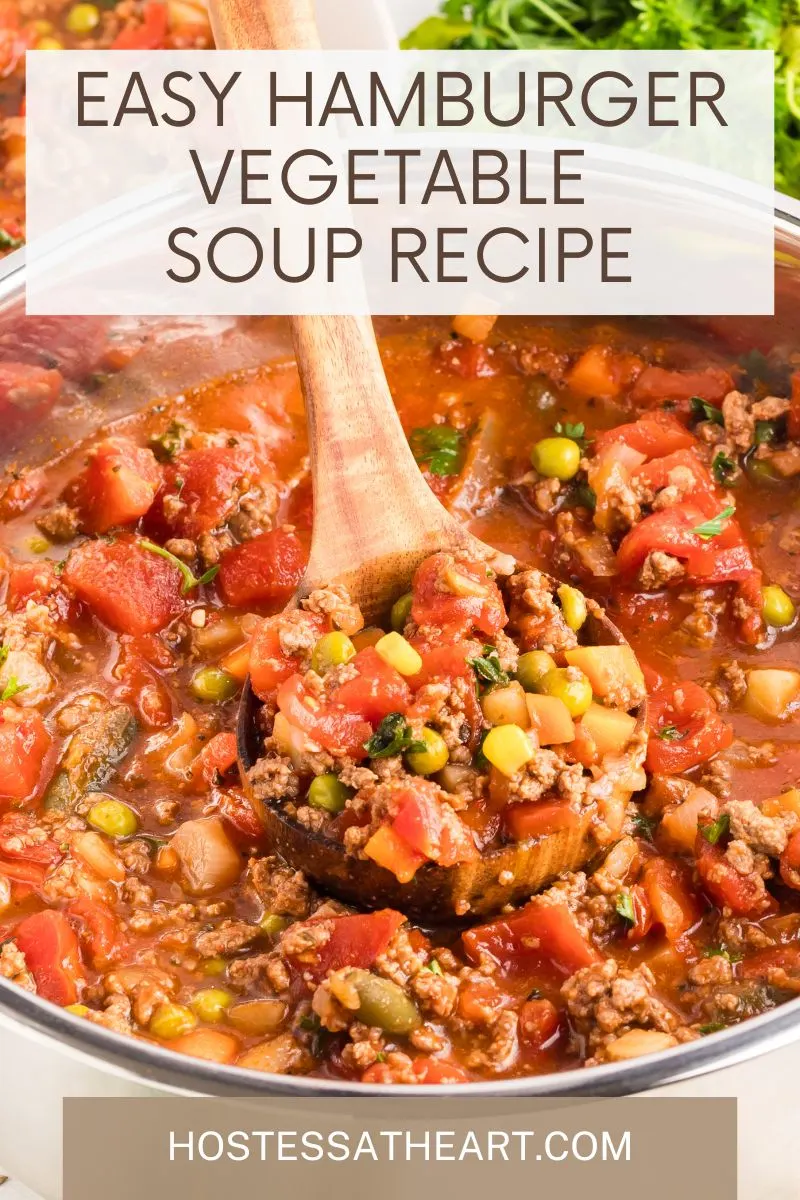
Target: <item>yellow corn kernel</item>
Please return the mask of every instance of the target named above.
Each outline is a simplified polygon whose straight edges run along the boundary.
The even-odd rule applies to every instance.
[[[65,1011],[77,1016],[85,1016],[90,1011],[87,1005],[76,1003],[65,1007]]]
[[[482,751],[487,760],[503,774],[510,777],[516,774],[534,755],[534,749],[531,741],[523,729],[516,725],[509,724],[496,726],[491,729],[483,742]]]
[[[375,649],[383,660],[404,676],[411,676],[418,673],[422,666],[422,660],[419,654],[402,635],[396,632],[390,632],[382,637],[375,645]]]

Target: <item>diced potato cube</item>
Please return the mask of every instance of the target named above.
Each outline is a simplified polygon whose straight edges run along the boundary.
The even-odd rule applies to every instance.
[[[526,702],[526,695],[520,683],[515,680],[505,686],[494,687],[482,697],[481,706],[486,721],[493,725],[514,724],[526,730],[530,724]]]
[[[599,757],[609,754],[620,753],[624,750],[630,740],[636,725],[636,718],[620,710],[592,703],[581,719],[581,725],[594,743]]]
[[[418,652],[403,636],[396,632],[390,632],[379,639],[375,644],[375,649],[383,660],[404,676],[411,676],[418,673],[422,666],[422,659]]]
[[[565,656],[568,663],[581,669],[590,681],[594,694],[600,698],[627,693],[639,694],[644,693],[645,687],[643,673],[632,649],[626,645],[610,645],[606,646],[582,646],[566,651]]]
[[[678,852],[693,853],[698,831],[698,824],[701,816],[705,818],[707,824],[715,818],[719,807],[719,802],[716,796],[705,788],[695,786],[684,800],[665,810],[661,822],[659,831],[665,842],[666,848]]]
[[[452,320],[452,329],[459,336],[464,337],[474,342],[483,342],[491,331],[497,319],[497,316],[483,315],[459,315]]]
[[[787,719],[793,706],[800,700],[800,673],[794,670],[774,668],[752,669],[747,676],[747,689],[744,700],[744,707],[749,714],[763,721],[781,721]]]
[[[557,697],[540,694],[526,694],[525,698],[529,715],[531,728],[536,731],[540,745],[551,745],[569,743],[575,738],[575,725],[569,711],[563,701]]]
[[[792,788],[787,791],[776,796],[765,799],[760,807],[765,816],[775,817],[785,813],[793,813],[800,817],[800,789]]]
[[[534,755],[534,745],[526,732],[517,725],[509,724],[492,727],[484,740],[482,750],[488,761],[507,777],[515,775]]]
[[[670,1034],[655,1030],[631,1029],[614,1040],[606,1046],[606,1056],[611,1061],[621,1061],[665,1050],[677,1045],[676,1039]]]

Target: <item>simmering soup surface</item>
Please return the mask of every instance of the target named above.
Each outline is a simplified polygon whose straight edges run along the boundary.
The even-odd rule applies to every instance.
[[[529,571],[523,582],[495,580],[476,564],[441,562],[422,568],[381,628],[364,630],[340,595],[291,625],[281,613],[306,563],[312,511],[301,400],[293,364],[280,360],[147,405],[41,467],[8,466],[0,495],[4,588],[0,625],[0,976],[95,1023],[196,1056],[264,1071],[385,1082],[450,1082],[529,1075],[624,1059],[699,1038],[791,998],[800,984],[800,755],[796,730],[800,688],[794,597],[798,597],[800,388],[789,349],[744,354],[719,333],[664,324],[460,320],[454,337],[445,321],[401,320],[382,323],[381,352],[402,421],[428,484],[480,537],[515,556]],[[261,801],[286,803],[295,819],[340,840],[411,888],[416,872],[474,862],[491,846],[526,845],[586,820],[592,845],[586,868],[563,875],[501,915],[429,929],[396,908],[357,912],[272,855],[238,774],[234,733],[238,696],[250,665],[265,701]],[[63,322],[28,318],[0,330],[0,408],[7,433],[87,400],[102,408],[105,389],[135,369],[143,340],[88,319]],[[635,662],[586,657],[583,608],[602,604],[637,654],[648,695],[649,742],[630,737],[643,682]],[[535,586],[540,568],[570,586],[553,594]],[[634,746],[623,780],[615,763]]]

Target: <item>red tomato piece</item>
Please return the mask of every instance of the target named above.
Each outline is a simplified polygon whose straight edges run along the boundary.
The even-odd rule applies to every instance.
[[[508,917],[502,917],[467,931],[462,939],[467,956],[473,962],[479,962],[481,954],[486,954],[497,962],[502,975],[512,980],[534,976],[543,968],[549,968],[559,976],[568,977],[581,968],[602,961],[602,957],[585,936],[567,906],[559,904],[546,905],[534,900],[518,912]]]
[[[117,919],[109,907],[101,902],[81,895],[70,903],[67,910],[70,916],[76,919],[79,925],[80,939],[93,966],[104,970],[113,960],[119,952],[121,940],[121,933]]]
[[[103,623],[118,632],[139,635],[161,630],[183,611],[186,603],[181,592],[181,574],[172,563],[145,549],[133,538],[121,537],[112,542],[96,541],[84,542],[70,553],[63,575],[63,580]]]
[[[743,581],[750,578],[756,570],[738,522],[732,518],[724,522],[719,534],[705,539],[693,531],[709,519],[709,513],[696,504],[684,502],[668,509],[652,513],[631,530],[623,539],[617,551],[617,565],[621,574],[630,578],[637,575],[648,555],[654,551],[664,551],[684,563],[689,581],[708,585]],[[680,579],[681,587],[686,580]]]
[[[25,918],[15,929],[14,938],[36,983],[37,993],[42,997],[58,1005],[66,1006],[77,1002],[85,980],[78,939],[65,915],[55,910],[45,910]]]
[[[37,711],[30,709],[22,709],[12,704],[0,705],[0,800],[23,801],[32,797],[40,787],[45,773],[52,744],[52,739]]]
[[[221,558],[219,575],[217,581],[220,593],[225,603],[238,607],[247,607],[258,604],[284,604],[294,592],[302,576],[307,560],[306,550],[293,531],[275,528],[225,552]]]
[[[568,804],[562,801],[539,801],[509,804],[504,813],[504,821],[509,834],[517,841],[538,838],[560,831],[574,828],[578,824],[579,817]]]
[[[14,519],[29,510],[42,495],[46,489],[47,483],[47,476],[41,468],[23,471],[17,478],[12,479],[0,496],[0,520],[6,521]]]
[[[18,316],[0,324],[0,362],[12,364],[24,363],[49,371],[54,368],[67,378],[79,380],[96,368],[102,358],[106,342],[107,319],[99,317]]]
[[[697,444],[697,440],[673,414],[665,411],[657,411],[640,417],[636,422],[620,425],[597,436],[595,443],[595,454],[599,454],[611,445],[622,443],[650,458],[671,454],[677,451],[689,449]]]
[[[369,913],[324,919],[330,928],[330,936],[327,942],[317,949],[314,963],[297,962],[303,971],[307,971],[316,979],[322,978],[330,970],[338,970],[348,965],[370,970],[379,955],[385,952],[394,936],[407,919],[402,914],[392,909],[384,909]]]
[[[784,972],[791,977],[797,977],[800,972],[800,946],[796,943],[788,943],[766,948],[746,957],[739,965],[738,972],[742,978],[770,980],[772,973],[777,971]]]
[[[473,836],[452,808],[438,798],[436,787],[428,781],[420,780],[397,795],[399,811],[391,827],[414,850],[443,867],[450,867],[459,863],[475,861],[478,855]]]
[[[676,942],[701,919],[703,906],[691,885],[690,875],[684,864],[662,857],[653,857],[645,863],[642,874],[642,884],[648,898],[653,921],[663,926],[667,939],[671,942]]]
[[[712,845],[699,831],[695,848],[697,871],[709,896],[716,905],[729,908],[736,916],[762,916],[774,908],[774,901],[764,888],[761,880],[739,874],[725,857],[724,850],[718,845]]]
[[[153,50],[163,48],[166,39],[168,27],[166,4],[152,1],[145,4],[142,9],[142,21],[135,25],[129,24],[119,32],[111,45],[111,49],[126,50]]]
[[[445,369],[464,379],[473,379],[490,377],[497,372],[493,360],[493,351],[483,344],[458,341],[451,341],[439,347],[438,356]]]
[[[627,932],[627,941],[634,943],[641,941],[649,932],[653,925],[653,912],[646,889],[640,884],[635,884],[628,892],[630,899],[634,920]]]
[[[734,389],[734,382],[728,371],[720,368],[706,368],[702,370],[671,370],[656,366],[648,366],[642,371],[631,390],[630,397],[634,404],[648,406],[670,401],[688,409],[689,401],[695,396],[719,408],[725,396]]]
[[[308,694],[301,675],[293,675],[279,686],[276,703],[290,723],[305,732],[312,739],[329,751],[343,752],[360,759],[365,756],[364,744],[372,734],[372,726],[357,712],[347,709],[341,704],[328,703],[321,705]]]
[[[392,667],[383,660],[372,645],[357,653],[351,663],[358,672],[358,676],[341,684],[332,694],[332,701],[374,725],[393,712],[405,713],[411,701],[411,692],[405,679]]]
[[[525,1002],[519,1011],[519,1033],[523,1048],[535,1053],[547,1048],[558,1035],[560,1030],[560,1016],[554,1004],[546,999],[533,999]]]
[[[781,878],[786,885],[796,890],[800,890],[800,829],[791,835],[783,852],[780,857],[779,867]]]
[[[263,700],[270,699],[278,687],[292,675],[298,672],[302,665],[302,654],[290,655],[282,649],[280,638],[281,618],[272,618],[264,621],[259,625],[250,643],[249,670],[251,684],[256,694]],[[325,632],[326,622],[322,615],[315,618],[319,635]]]
[[[195,540],[223,525],[237,505],[237,487],[243,479],[256,480],[264,473],[265,464],[247,443],[243,442],[235,446],[209,447],[182,452],[164,471],[165,483],[153,509],[152,519],[159,528],[163,526],[174,535]],[[167,494],[179,500],[168,517],[164,514],[163,501]]]
[[[228,787],[224,791],[214,792],[212,796],[217,802],[218,811],[236,834],[248,844],[257,843],[264,838],[264,829],[249,800],[241,790],[235,787]]]
[[[412,585],[413,598],[411,616],[415,623],[420,626],[433,625],[444,630],[443,640],[449,641],[475,629],[489,636],[496,634],[504,627],[508,620],[501,594],[495,582],[488,578],[486,565],[475,563],[458,563],[457,573],[465,579],[462,593],[458,594],[451,590],[441,590],[440,581],[450,564],[451,556],[444,554],[435,554],[426,559],[416,571]]]
[[[161,482],[161,468],[150,449],[139,447],[127,437],[110,437],[92,448],[85,470],[70,483],[65,491],[65,500],[79,510],[84,530],[90,533],[103,533],[114,527],[134,522],[146,514],[152,505]]]
[[[649,695],[648,718],[651,734],[648,745],[647,765],[651,772],[661,774],[680,774],[704,762],[730,745],[733,739],[733,729],[720,716],[713,698],[699,685],[689,680],[667,685]],[[668,737],[663,736],[663,730],[668,730]]]
[[[701,509],[707,517],[712,517],[721,511],[724,505],[724,499],[707,469],[692,450],[681,449],[652,460],[632,472],[631,479],[634,484],[654,492],[669,485],[671,472],[678,470],[683,474],[689,472],[693,481],[691,496],[692,504]]]
[[[28,889],[37,890],[43,885],[47,871],[40,863],[20,861],[9,861],[0,857],[0,875],[4,876],[13,883],[21,885]]]
[[[62,859],[63,855],[56,843],[49,838],[43,841],[33,840],[30,832],[35,826],[35,820],[31,814],[19,812],[10,812],[0,818],[0,857],[36,865],[45,868],[50,868]]]
[[[14,563],[9,564],[9,580],[6,598],[6,604],[11,611],[19,611],[31,600],[41,603],[58,592],[60,584],[51,561],[44,560],[40,562]]]
[[[0,416],[4,427],[13,427],[40,419],[52,406],[60,394],[63,382],[62,374],[57,370],[10,361],[0,361]]]
[[[194,784],[199,787],[208,787],[215,783],[233,767],[237,760],[237,744],[235,732],[230,731],[217,733],[203,748],[191,764],[191,777]]]
[[[473,652],[469,644],[465,642],[458,642],[429,648],[415,639],[415,647],[422,657],[422,667],[418,673],[408,679],[409,684],[414,692],[434,680],[467,677],[473,672],[468,662]]]
[[[364,1072],[361,1078],[362,1083],[383,1084],[383,1085],[405,1083],[439,1085],[467,1083],[471,1080],[468,1073],[456,1063],[442,1059],[419,1056],[410,1064],[414,1079],[398,1079],[395,1071],[388,1063],[375,1063]]]

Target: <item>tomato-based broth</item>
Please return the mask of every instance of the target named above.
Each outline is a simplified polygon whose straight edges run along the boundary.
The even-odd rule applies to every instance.
[[[800,705],[796,625],[800,403],[790,347],[753,355],[710,329],[660,322],[458,321],[388,320],[379,326],[383,361],[406,434],[428,485],[481,538],[519,561],[511,580],[446,554],[424,562],[379,627],[366,627],[342,590],[320,590],[291,616],[283,613],[307,561],[313,510],[301,398],[292,362],[275,361],[151,402],[41,466],[8,465],[1,500],[4,589],[0,638],[0,975],[93,1023],[211,1061],[269,1071],[403,1084],[522,1076],[626,1059],[695,1040],[791,998],[800,981],[800,801],[795,713]],[[86,396],[102,412],[104,389],[136,369],[143,339],[90,322],[30,322],[0,332],[0,400],[6,429],[69,411]],[[504,866],[499,882],[514,893],[499,914],[463,888],[445,925],[420,922],[414,888],[432,872],[473,872],[498,853],[534,852],[567,832],[583,836],[581,852],[530,886]],[[355,866],[347,896],[328,894],[304,861],[282,861],[261,820],[268,809],[338,846]],[[233,729],[247,671],[261,700],[262,758],[240,778]],[[366,863],[392,884],[392,908],[359,903],[357,884]],[[628,640],[631,650],[589,636],[596,603]]]

